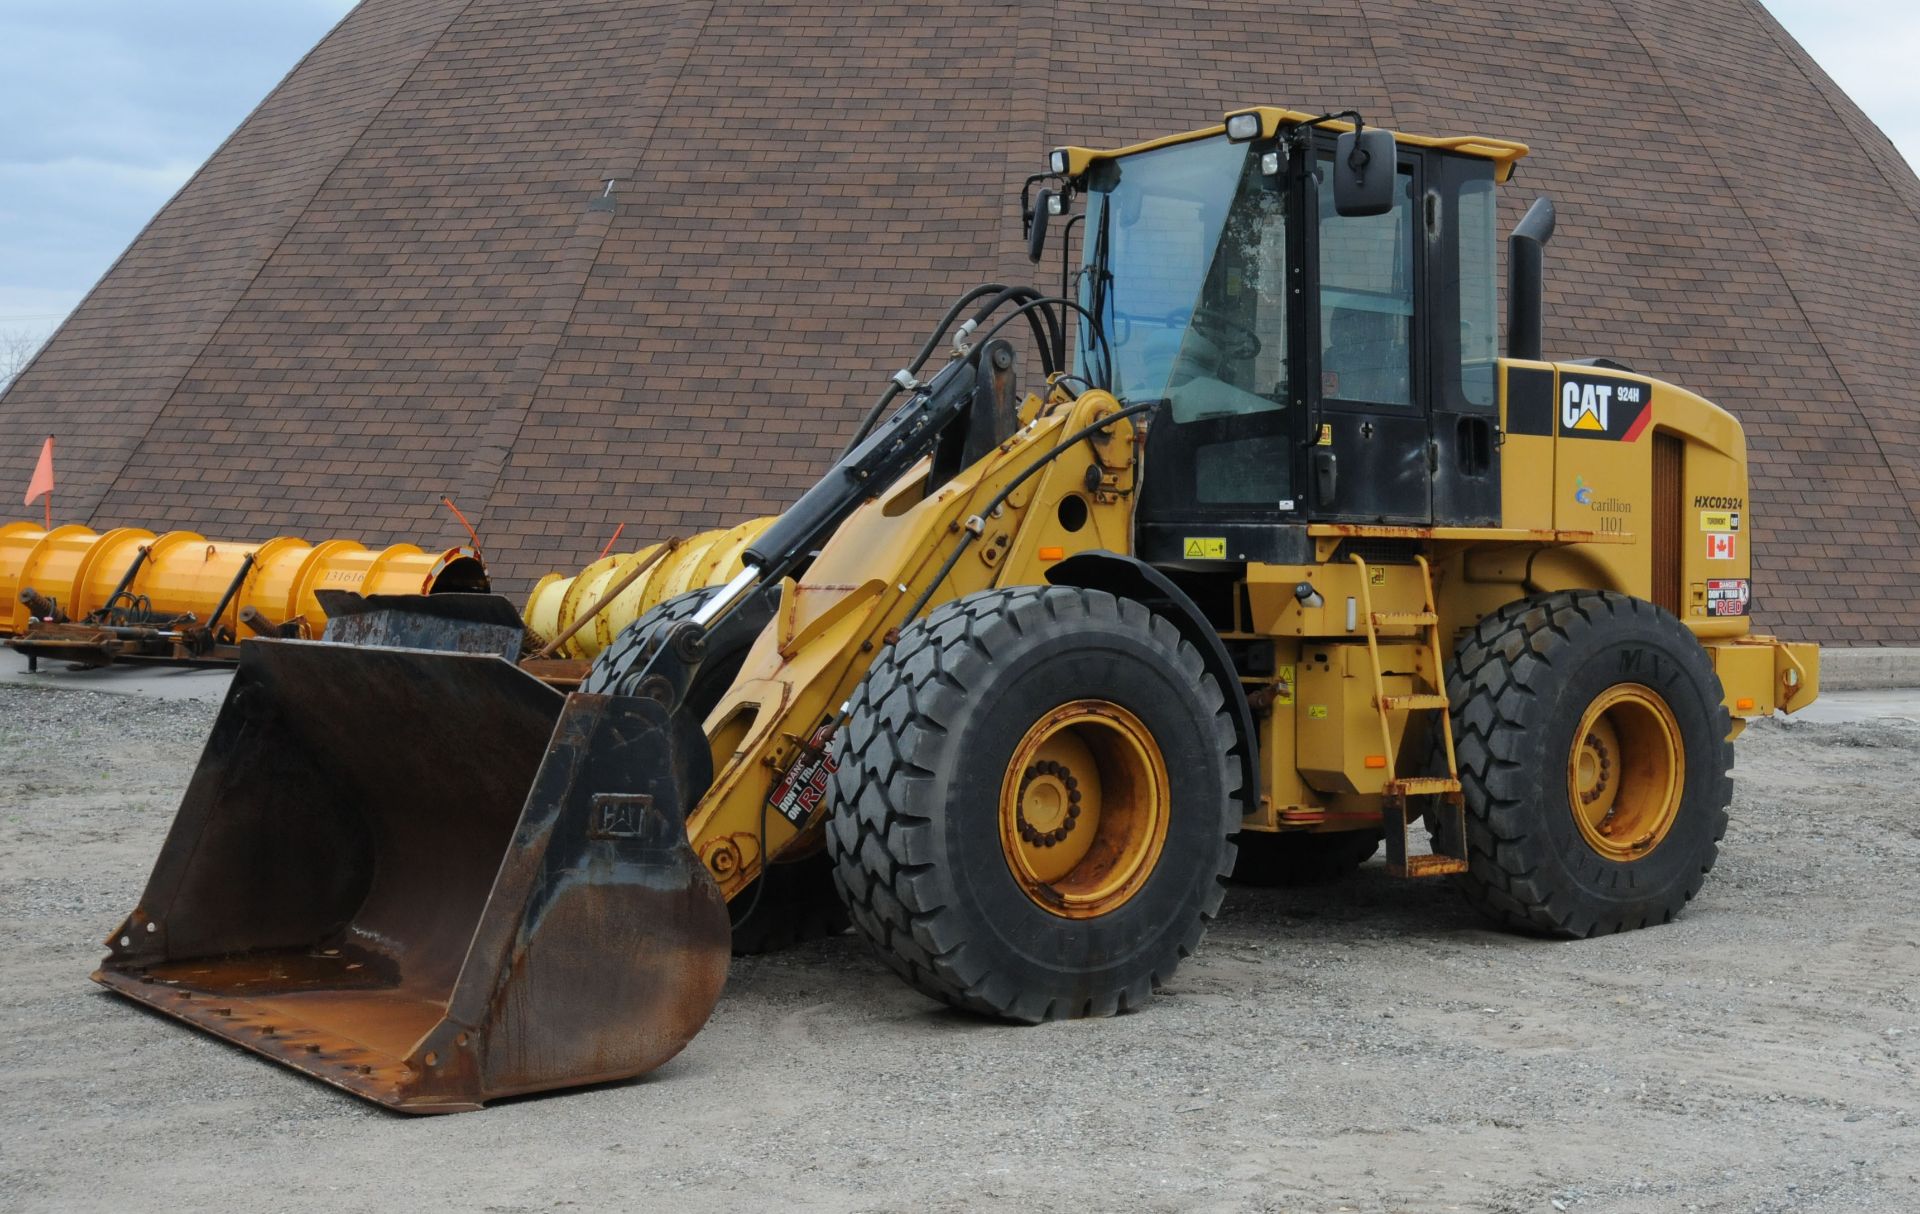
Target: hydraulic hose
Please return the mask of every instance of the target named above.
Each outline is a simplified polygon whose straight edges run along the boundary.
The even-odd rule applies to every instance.
[[[1026,315],[1042,360],[1043,375],[1050,378],[1059,368],[1055,352],[1064,349],[1064,334],[1059,316],[1050,306],[1034,307],[1035,303],[1048,304],[1052,302],[1032,287],[991,283],[974,288],[952,304],[909,365],[896,375],[870,409],[841,453],[843,457],[859,445],[886,414],[888,406],[917,381],[917,376],[961,312],[970,304],[984,297],[993,296],[964,325],[957,340],[963,340],[988,319],[1010,300],[1021,305],[1015,315]]]
[[[1163,401],[1154,400],[1125,407],[1075,431],[1039,457],[1003,488],[981,509],[975,513],[974,518],[986,519],[1002,506],[1009,497],[1043,468],[1081,442],[1118,421],[1158,408]],[[930,581],[898,625],[903,627],[918,617],[937,589],[949,576],[961,557],[979,533],[968,527],[962,534],[936,576]]]
[[[1027,315],[1035,341],[1041,352],[1044,375],[1049,377],[1058,369],[1053,356],[1054,349],[1061,341],[1059,318],[1049,309],[1034,310],[1027,306],[1045,298],[1034,288],[1027,286],[1016,286],[1004,289],[977,312],[961,331],[960,340],[964,340],[1006,302],[1015,302],[1023,305],[1015,315]]]
[[[1102,359],[1102,387],[1112,390],[1112,353],[1103,328],[1092,313],[1075,301],[1061,297],[1037,297],[1022,304],[1015,314],[1003,319],[980,338],[981,344],[989,340],[1022,312],[1043,309],[1058,334],[1058,323],[1053,308],[1060,307],[1077,313],[1086,319],[1101,349]],[[1059,367],[1048,370],[1050,375]]]
[[[1007,291],[1006,284],[990,283],[973,288],[953,303],[931,333],[915,357],[904,370],[904,375],[897,375],[863,418],[854,435],[843,449],[842,456],[850,452],[864,440],[885,414],[887,407],[907,386],[901,379],[911,380],[916,377],[960,314],[970,304],[983,297]]]

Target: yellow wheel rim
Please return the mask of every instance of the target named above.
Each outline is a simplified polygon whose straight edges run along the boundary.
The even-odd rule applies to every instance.
[[[1568,790],[1573,816],[1587,845],[1607,859],[1624,862],[1649,854],[1666,837],[1678,815],[1684,785],[1685,761],[1677,720],[1665,701],[1649,688],[1638,684],[1619,684],[1607,690],[1588,707],[1575,734],[1568,762]]]
[[[1164,759],[1150,732],[1132,712],[1108,701],[1084,698],[1053,709],[1029,728],[1014,751],[1003,780],[998,817],[1003,851],[1015,879],[1034,904],[1064,918],[1085,919],[1108,913],[1134,897],[1153,872],[1167,839],[1171,787]]]

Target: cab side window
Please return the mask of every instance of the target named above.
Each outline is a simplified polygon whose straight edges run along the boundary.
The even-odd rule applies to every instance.
[[[1415,289],[1414,260],[1417,250],[1411,173],[1403,169],[1398,175],[1395,204],[1391,213],[1365,218],[1342,218],[1334,210],[1331,189],[1319,190],[1319,259],[1322,399],[1407,408],[1413,405],[1412,346]]]
[[[1483,174],[1461,183],[1455,205],[1458,222],[1457,282],[1460,326],[1460,398],[1465,404],[1485,408],[1495,405],[1498,350],[1497,241],[1494,185],[1488,169],[1478,169]]]

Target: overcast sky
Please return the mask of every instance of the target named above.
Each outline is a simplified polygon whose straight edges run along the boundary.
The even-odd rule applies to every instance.
[[[0,332],[26,330],[37,338],[51,332],[167,199],[311,46],[353,5],[348,0],[0,0]],[[1769,8],[1887,132],[1912,163],[1920,165],[1920,4],[1912,0],[1766,0]]]

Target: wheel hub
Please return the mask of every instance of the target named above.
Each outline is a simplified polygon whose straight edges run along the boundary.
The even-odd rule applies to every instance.
[[[1034,846],[1051,847],[1065,840],[1071,833],[1080,817],[1082,796],[1077,777],[1063,764],[1049,760],[1040,760],[1028,766],[1023,776],[1016,809],[1018,830],[1022,839]]]
[[[1607,859],[1625,862],[1647,854],[1665,838],[1677,817],[1684,783],[1684,756],[1677,721],[1661,696],[1640,684],[1620,684],[1606,690],[1590,704],[1577,729],[1568,763],[1568,793],[1573,816],[1587,845]]]
[[[1045,714],[1030,727],[1011,755],[1000,798],[1000,836],[1008,866],[1017,883],[1034,903],[1065,918],[1090,918],[1113,910],[1137,893],[1151,874],[1166,840],[1171,788],[1164,760],[1150,732],[1134,713],[1109,701],[1089,699],[1070,702]]]

